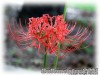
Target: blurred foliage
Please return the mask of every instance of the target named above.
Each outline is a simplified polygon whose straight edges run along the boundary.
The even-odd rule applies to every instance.
[[[94,5],[90,4],[70,4],[69,7],[75,8],[86,11],[94,12],[96,8]]]
[[[86,51],[86,53],[91,54],[93,53],[93,48],[91,46],[87,47],[86,46],[88,45],[85,43],[83,43],[81,47],[82,49]],[[85,48],[85,47],[86,47],[87,48]]]
[[[29,48],[26,50],[30,53],[33,53],[34,51],[34,49],[33,48]]]
[[[15,60],[16,65],[17,64],[18,65],[22,63],[22,60],[18,58]]]

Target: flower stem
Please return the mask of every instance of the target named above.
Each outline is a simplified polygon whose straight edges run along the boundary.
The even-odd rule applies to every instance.
[[[56,69],[57,68],[58,58],[56,55],[54,62],[54,64],[53,68]]]
[[[54,61],[54,65],[53,68],[56,69],[57,68],[58,60],[58,56],[56,56]],[[64,16],[63,15],[65,21],[66,17],[66,13],[67,5],[65,3],[64,10],[63,14]],[[57,55],[58,55],[60,48],[60,43],[58,41],[58,46]]]
[[[58,60],[58,56],[56,56],[54,61],[54,65],[53,68],[56,69],[57,68]],[[60,47],[60,43],[58,41],[58,49],[56,53],[58,54],[56,55],[58,55]]]
[[[46,68],[47,60],[47,56],[46,47],[45,49],[44,60],[44,62],[43,67]]]
[[[63,15],[65,21],[66,17],[66,13],[67,5],[65,3]]]

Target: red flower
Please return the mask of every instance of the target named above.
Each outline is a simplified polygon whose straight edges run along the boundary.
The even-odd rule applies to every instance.
[[[43,53],[45,52],[43,48],[46,48],[46,52],[49,52],[50,54],[55,53],[57,56],[60,53],[63,53],[75,51],[77,49],[79,49],[83,42],[90,36],[91,32],[91,30],[89,33],[89,27],[85,28],[80,27],[77,31],[78,32],[74,34],[76,35],[69,35],[74,32],[72,31],[75,30],[76,24],[76,22],[74,25],[70,25],[65,22],[63,18],[63,15],[60,15],[51,17],[47,14],[44,14],[43,16],[39,18],[40,17],[34,18],[35,17],[29,18],[28,28],[27,26],[25,31],[21,24],[21,21],[19,27],[19,28],[14,26],[14,24],[12,29],[11,28],[9,24],[8,27],[8,28],[12,37],[15,41],[19,48],[24,49],[26,49],[33,46],[38,49],[39,52],[43,52]],[[58,47],[58,43],[60,43],[61,47],[60,50]],[[57,52],[59,49],[59,53],[57,53]],[[11,30],[13,29],[15,30]]]

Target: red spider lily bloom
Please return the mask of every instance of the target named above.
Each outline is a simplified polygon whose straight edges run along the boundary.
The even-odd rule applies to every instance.
[[[85,28],[83,27],[79,27],[77,31],[74,35],[69,35],[72,33],[73,33],[76,27],[76,22],[74,25],[70,25],[64,21],[63,16],[64,15],[60,15],[51,17],[47,14],[45,14],[41,17],[33,18],[35,17],[29,18],[29,22],[27,28],[26,26],[26,31],[22,26],[20,21],[19,27],[13,25],[12,29],[9,24],[8,27],[10,33],[12,37],[15,41],[19,48],[24,49],[29,49],[27,48],[34,46],[32,47],[38,48],[38,51],[41,52],[45,53],[45,50],[42,48],[46,48],[46,52],[49,52],[50,54],[55,53],[57,56],[60,52],[61,53],[71,52],[76,50],[79,49],[83,42],[87,40],[86,39],[90,36],[91,32],[90,30],[89,32],[89,27]],[[58,48],[58,44],[60,43],[61,47],[60,49]],[[57,52],[59,49],[59,53],[57,53]],[[15,30],[12,30],[13,29]]]

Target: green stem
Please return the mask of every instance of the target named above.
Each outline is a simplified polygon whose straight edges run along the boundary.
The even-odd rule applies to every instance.
[[[66,18],[66,14],[67,6],[65,3],[64,10],[63,14],[64,16],[63,15],[65,21]]]
[[[54,62],[54,64],[53,68],[56,69],[57,68],[58,58],[56,55]]]
[[[58,56],[56,56],[54,61],[54,65],[53,68],[56,69],[57,68],[58,60]],[[57,55],[58,55],[60,47],[60,43],[58,41],[58,50],[56,51]]]
[[[44,62],[43,67],[46,68],[47,60],[47,53],[46,53],[44,55]],[[46,51],[46,49],[45,47],[45,53]]]
[[[56,69],[57,68],[58,60],[58,56],[56,56],[54,62],[53,68]],[[65,3],[64,10],[63,14],[64,16],[63,15],[65,21],[66,17],[66,13],[67,5]],[[58,55],[60,48],[60,43],[58,41],[58,46],[57,55]]]

